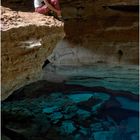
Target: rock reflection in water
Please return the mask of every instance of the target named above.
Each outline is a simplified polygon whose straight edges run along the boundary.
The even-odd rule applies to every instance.
[[[117,90],[121,90],[130,91],[134,93],[134,94],[138,94],[139,92],[139,78],[138,80],[139,75],[138,70],[139,72],[138,66],[132,65],[120,65],[116,66],[104,64],[96,64],[92,66],[57,66],[52,64],[48,64],[43,71],[42,75],[42,79],[45,80],[53,82],[60,82],[67,81],[67,84],[74,84],[83,85],[89,87],[97,86],[101,86],[112,89]]]

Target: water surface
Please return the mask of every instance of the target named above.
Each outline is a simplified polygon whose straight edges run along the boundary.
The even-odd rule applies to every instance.
[[[113,66],[100,64],[91,66],[80,66],[76,67],[68,66],[55,66],[51,64],[46,66],[42,73],[42,79],[39,81],[26,86],[14,92],[8,99],[3,102],[2,107],[2,114],[4,117],[4,122],[3,127],[11,131],[11,133],[3,134],[11,138],[19,136],[21,140],[23,138],[33,140],[95,140],[139,140],[139,105],[138,66],[126,65]],[[17,133],[11,134],[13,131]]]

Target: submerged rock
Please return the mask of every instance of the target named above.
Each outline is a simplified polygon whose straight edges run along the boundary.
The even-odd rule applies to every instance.
[[[43,113],[51,114],[52,113],[59,110],[59,107],[57,106],[53,106],[51,107],[46,107],[43,109]]]
[[[120,97],[115,98],[118,99],[116,100],[120,102],[118,103],[120,103],[122,108],[132,110],[139,111],[139,103],[132,101],[131,101],[128,99],[127,99]]]
[[[3,128],[10,129],[10,131],[16,131],[16,134],[13,136],[10,135],[12,138],[20,133],[20,137],[25,137],[25,139],[36,140],[47,140],[45,139],[55,140],[113,140],[122,139],[129,140],[129,138],[137,140],[138,136],[138,126],[136,125],[138,121],[138,111],[134,107],[138,103],[137,96],[129,92],[129,93],[121,91],[121,94],[117,91],[107,89],[102,87],[97,87],[95,88],[77,85],[58,84],[50,83],[45,83],[41,81],[40,85],[33,83],[33,85],[29,85],[24,88],[11,96],[6,100],[2,104],[2,116]],[[4,135],[10,137],[3,130]],[[129,107],[129,103],[134,106],[129,108]]]
[[[102,132],[97,132],[93,133],[93,138],[96,140],[114,140],[113,137],[114,132],[112,131],[100,131]]]
[[[105,130],[104,129],[103,126],[101,122],[97,123],[94,123],[90,125],[90,128],[92,132],[101,131]]]
[[[73,104],[73,105],[64,106],[62,113],[64,114],[64,118],[66,119],[70,119],[75,116],[78,109],[76,105],[77,104]]]
[[[87,129],[89,128],[80,127],[80,128],[79,132],[83,135],[86,136],[87,135],[89,130]]]
[[[89,99],[93,96],[93,93],[91,93],[91,94],[87,92],[86,94],[85,92],[83,93],[79,94],[81,93],[69,95],[68,97],[73,100],[73,101],[77,103],[80,102],[85,101]]]
[[[82,136],[80,135],[82,134],[76,134],[76,137],[75,135],[74,140],[83,140]]]
[[[61,119],[63,118],[63,114],[60,112],[54,112],[54,113],[49,116],[49,117],[53,123],[54,124],[58,123],[60,120]]]
[[[77,116],[78,114],[79,120],[84,120],[91,116],[91,113],[85,110],[80,109],[76,112]]]
[[[73,133],[76,129],[75,125],[74,127],[74,122],[72,121],[63,121],[59,131],[61,131],[59,132],[63,135],[68,135]]]

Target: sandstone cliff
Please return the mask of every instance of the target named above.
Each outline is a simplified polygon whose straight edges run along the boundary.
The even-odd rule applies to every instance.
[[[48,55],[50,54],[58,41],[64,37],[63,24],[63,23],[59,21],[52,17],[49,17],[38,14],[37,13],[13,11],[12,10],[8,8],[2,7],[2,15],[1,19],[2,23],[1,41],[1,49],[2,71],[2,99],[6,98],[12,92],[20,87],[37,80],[40,78],[39,73],[41,72],[42,68],[41,68]]]
[[[79,45],[85,48],[95,56],[97,56],[93,58],[95,62],[106,62],[125,63],[138,64],[138,56],[139,58],[138,49],[138,19],[139,9],[138,0],[101,0],[103,1],[97,0],[61,0],[61,5],[63,17],[65,20],[64,29],[66,33],[66,37],[69,41]]]
[[[138,0],[104,0],[100,1],[94,0],[61,0],[60,2],[62,10],[62,14],[64,19],[64,30],[63,32],[63,27],[62,23],[56,20],[52,17],[48,18],[45,16],[33,13],[33,1],[29,2],[25,0],[2,0],[2,5],[6,6],[11,8],[13,10],[7,9],[8,13],[2,10],[2,24],[5,26],[2,26],[2,95],[4,92],[5,96],[21,86],[26,84],[36,78],[32,78],[37,76],[39,79],[38,74],[44,61],[52,51],[58,41],[64,37],[64,31],[66,32],[65,41],[60,43],[54,51],[52,55],[56,55],[61,54],[61,56],[57,58],[57,62],[53,62],[56,64],[84,64],[103,63],[134,64],[138,64],[139,51],[138,44]],[[72,52],[69,55],[68,52]]]

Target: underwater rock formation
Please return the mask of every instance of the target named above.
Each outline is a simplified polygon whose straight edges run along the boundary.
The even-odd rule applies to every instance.
[[[50,54],[57,43],[60,40],[64,37],[63,24],[63,23],[59,21],[52,17],[49,17],[41,15],[36,13],[22,12],[13,11],[9,8],[1,7],[2,13],[1,19],[2,19],[1,45],[1,49],[2,71],[2,99],[6,98],[7,96],[15,90],[31,82],[38,80],[40,77],[39,73],[41,72],[41,69],[44,62],[49,54]]]
[[[84,86],[77,85],[65,84],[49,83],[45,81],[38,81],[22,88],[17,91],[2,102],[2,135],[14,140],[17,135],[19,139],[42,140],[47,140],[45,139],[54,140],[94,140],[108,140],[108,138],[111,140],[123,139],[128,140],[132,140],[131,138],[138,140],[138,120],[139,112],[134,108],[138,108],[138,95],[122,91],[120,95],[119,91],[113,90],[110,92],[106,88],[102,89],[102,92],[93,87],[91,88]],[[36,86],[37,88],[32,88]],[[3,131],[6,129],[8,131]]]
[[[2,103],[2,136],[5,137],[16,140],[28,140],[26,139],[33,140],[82,140],[115,140],[119,139],[132,140],[138,140],[138,133],[139,105],[138,66],[117,66],[103,65],[98,65],[83,67],[70,67],[54,66],[50,67],[48,66],[43,70],[51,77],[51,73],[54,77],[58,74],[60,79],[66,80],[60,83],[55,82],[48,82],[45,80],[41,80],[27,85],[17,90],[6,99]],[[49,67],[51,71],[47,71],[47,67]]]

